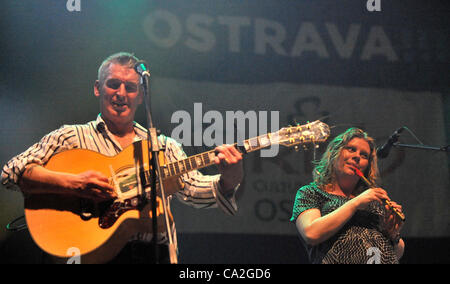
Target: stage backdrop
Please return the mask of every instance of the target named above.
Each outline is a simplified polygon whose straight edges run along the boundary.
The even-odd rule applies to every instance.
[[[184,149],[190,155],[213,148],[195,145],[194,136],[203,134],[211,125],[203,115],[209,111],[218,111],[223,119],[223,138],[237,132],[247,137],[256,130],[240,127],[236,130],[226,126],[227,111],[266,115],[268,121],[260,120],[257,129],[268,129],[320,119],[332,127],[330,139],[351,126],[363,128],[381,144],[399,127],[406,126],[426,145],[441,146],[448,144],[449,26],[443,3],[408,1],[408,5],[381,0],[381,11],[369,12],[365,1],[210,1],[68,1],[10,1],[2,6],[0,13],[1,62],[0,67],[0,161],[2,165],[10,158],[24,150],[52,130],[64,124],[81,123],[94,119],[98,113],[98,102],[92,93],[98,67],[104,58],[117,51],[130,51],[150,64],[154,123],[168,136],[182,123],[173,115],[182,110],[190,114],[192,139]],[[215,233],[296,235],[295,226],[289,222],[296,190],[311,181],[312,160],[323,153],[325,142],[318,149],[298,150],[280,148],[276,157],[261,157],[260,153],[251,153],[244,158],[245,178],[237,194],[238,214],[234,217],[227,216],[218,210],[196,210],[172,201],[178,232],[195,233]],[[382,184],[393,200],[403,205],[408,220],[402,232],[408,237],[449,237],[449,168],[448,153],[403,149],[393,149],[388,157],[380,162]],[[23,214],[22,196],[2,189],[0,193],[0,224],[2,228],[12,219]],[[400,143],[419,144],[408,131],[401,133]],[[141,111],[136,119],[142,124],[147,123]],[[203,170],[205,174],[218,173],[213,167]],[[0,238],[4,239],[9,235],[1,229]]]

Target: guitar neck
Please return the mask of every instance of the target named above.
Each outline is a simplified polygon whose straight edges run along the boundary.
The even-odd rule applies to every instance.
[[[209,150],[211,151],[204,152],[175,162],[169,163],[161,167],[162,173],[162,178],[168,178],[172,176],[178,176],[189,172],[198,169],[204,168],[215,164],[214,160],[216,156],[215,150]],[[244,154],[263,149],[272,145],[270,138],[271,134],[269,133],[260,136],[248,139],[243,141],[243,146],[240,146],[235,143],[234,146]]]

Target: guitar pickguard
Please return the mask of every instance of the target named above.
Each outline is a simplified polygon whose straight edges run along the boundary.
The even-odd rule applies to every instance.
[[[105,229],[112,227],[119,217],[126,212],[130,210],[138,210],[139,201],[137,197],[134,198],[125,200],[126,201],[118,201],[114,202],[104,210],[98,220],[99,226],[100,228]]]

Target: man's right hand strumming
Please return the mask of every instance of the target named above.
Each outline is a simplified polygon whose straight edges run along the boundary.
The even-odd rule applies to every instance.
[[[82,198],[91,199],[97,201],[112,199],[116,197],[114,189],[108,182],[108,178],[102,173],[94,171],[88,171],[77,174],[58,172],[49,170],[38,164],[31,164],[26,167],[20,181],[20,187],[25,194],[58,194],[72,196],[76,196]]]

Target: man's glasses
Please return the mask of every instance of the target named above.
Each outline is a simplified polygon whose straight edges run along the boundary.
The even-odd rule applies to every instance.
[[[132,93],[137,92],[138,88],[138,86],[136,83],[130,82],[122,81],[118,79],[110,79],[108,80],[107,80],[105,85],[109,88],[116,90],[119,89],[122,84],[126,85],[125,86],[125,90],[130,93]]]

